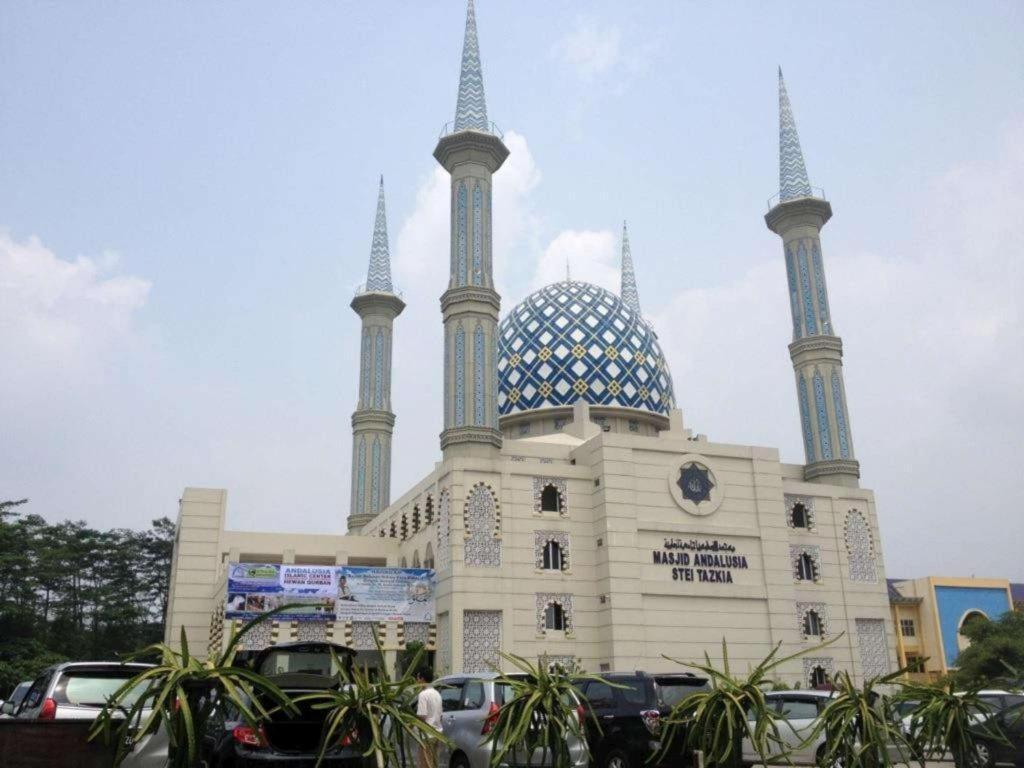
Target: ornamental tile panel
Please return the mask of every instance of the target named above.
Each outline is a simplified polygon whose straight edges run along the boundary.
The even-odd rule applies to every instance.
[[[472,227],[473,239],[471,284],[476,285],[483,285],[483,233],[482,210],[482,192],[480,183],[476,182],[474,186],[472,202],[473,223]]]
[[[366,621],[360,622],[352,622],[352,647],[357,650],[376,650],[377,647],[375,638],[378,626],[378,622]]]
[[[435,672],[437,675],[448,674],[451,670],[451,647],[450,616],[447,612],[438,615],[437,620],[436,655],[436,667]]]
[[[813,439],[811,418],[810,414],[807,388],[805,376],[801,373],[798,379],[798,393],[799,405],[805,452],[807,463],[815,461],[815,448]]]
[[[861,511],[854,509],[848,512],[844,524],[844,539],[847,551],[848,561],[848,575],[850,581],[873,583],[877,581],[877,567],[871,527]]]
[[[463,612],[463,660],[462,671],[466,673],[492,672],[499,662],[499,652],[501,645],[502,623],[502,611],[482,611],[468,610]]]
[[[779,91],[779,102],[780,202],[811,196],[812,194],[790,101],[780,68],[778,85]]]
[[[483,326],[478,322],[474,331],[474,364],[473,384],[474,394],[474,425],[481,426],[485,425],[486,411],[484,399],[485,350]]]
[[[500,517],[497,502],[490,487],[483,483],[479,483],[471,490],[464,507],[465,532],[464,561],[467,566],[498,568],[501,564]]]
[[[811,248],[812,265],[817,292],[818,306],[818,316],[821,324],[822,334],[832,335],[832,330],[830,320],[826,285],[820,248],[817,239],[811,239]]]
[[[465,182],[460,182],[457,189],[456,196],[456,272],[454,282],[456,286],[465,285],[467,264],[467,192]]]
[[[296,632],[296,640],[313,642],[318,641],[327,641],[329,637],[328,621],[299,621]]]
[[[833,460],[831,431],[826,403],[823,378],[816,368],[813,377],[813,387],[817,417],[822,460]]]
[[[438,507],[437,549],[436,553],[437,570],[442,571],[448,569],[451,561],[450,534],[451,517],[450,512],[450,492],[446,489],[441,492]]]
[[[455,383],[455,426],[465,426],[465,332],[461,322],[457,326],[455,332]]]
[[[569,405],[580,398],[593,405],[631,407],[666,416],[675,403],[672,379],[656,335],[639,313],[609,291],[581,281],[562,281],[534,292],[513,309],[498,326],[499,414],[504,415],[537,409]]]
[[[427,645],[430,638],[430,622],[407,622],[404,624],[406,645],[414,642],[418,642]]]
[[[884,623],[883,619],[872,619],[858,618],[854,622],[859,646],[861,669],[864,679],[870,679],[887,674],[890,670],[888,646],[886,638]]]
[[[831,382],[833,401],[836,416],[840,453],[841,459],[850,459],[850,452],[844,398],[842,392],[842,384],[838,370],[838,368],[833,368],[831,376]]]
[[[807,252],[803,239],[797,244],[797,256],[800,285],[804,309],[804,322],[808,335],[814,335],[818,333],[814,310],[810,281]]]

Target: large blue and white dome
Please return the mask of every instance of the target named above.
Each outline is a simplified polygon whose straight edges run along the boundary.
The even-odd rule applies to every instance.
[[[498,328],[499,415],[504,418],[539,409],[569,406],[581,398],[593,406],[629,408],[667,418],[675,402],[671,374],[655,334],[641,316],[610,291],[582,281],[564,281],[547,286],[529,295],[502,320]]]

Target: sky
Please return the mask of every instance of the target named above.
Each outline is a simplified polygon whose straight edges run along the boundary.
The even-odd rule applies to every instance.
[[[358,318],[347,305],[366,276],[379,173],[385,178],[394,278],[409,307],[395,324],[393,499],[440,457],[441,321],[438,300],[448,277],[448,179],[430,155],[443,125],[453,119],[465,9],[462,2],[38,2],[6,0],[0,14],[0,498],[30,498],[29,510],[50,520],[83,519],[96,526],[145,528],[154,517],[174,516],[185,486],[227,488],[230,528],[341,533],[348,510],[352,411],[356,404]],[[641,301],[665,348],[686,425],[714,441],[778,447],[784,461],[803,461],[788,344],[791,330],[781,243],[763,224],[768,199],[778,191],[777,66],[783,66],[812,185],[823,188],[835,212],[822,237],[834,326],[842,337],[851,428],[865,486],[874,490],[889,576],[972,575],[1024,580],[1024,471],[1020,468],[1024,422],[1024,279],[1024,5],[1018,2],[723,3],[478,0],[477,16],[489,116],[504,132],[511,156],[494,180],[494,272],[506,311],[532,289],[563,277],[567,259],[574,277],[617,290],[619,231],[627,218]]]

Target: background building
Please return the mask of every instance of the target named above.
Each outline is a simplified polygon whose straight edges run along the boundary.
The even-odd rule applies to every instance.
[[[921,673],[933,678],[955,669],[958,655],[970,643],[960,632],[966,622],[978,616],[994,621],[1007,611],[1015,609],[1008,580],[929,576],[911,580],[889,580],[889,593],[894,625],[898,628],[897,653],[900,666],[917,665]]]

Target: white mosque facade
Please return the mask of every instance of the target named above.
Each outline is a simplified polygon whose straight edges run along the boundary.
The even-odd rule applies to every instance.
[[[719,656],[723,637],[740,665],[761,659],[777,644],[785,654],[833,642],[787,664],[778,675],[792,683],[815,685],[842,668],[863,679],[894,669],[896,654],[873,493],[860,487],[842,371],[842,346],[829,313],[820,231],[831,215],[831,205],[810,187],[788,98],[780,71],[780,193],[765,222],[781,239],[793,321],[792,358],[806,464],[783,464],[776,449],[715,442],[687,428],[676,402],[669,363],[640,307],[627,231],[623,228],[621,292],[617,295],[581,280],[567,280],[539,289],[502,315],[492,278],[491,187],[509,151],[487,118],[473,0],[469,0],[456,119],[433,153],[452,178],[450,280],[441,302],[444,343],[441,459],[396,501],[390,499],[392,333],[401,333],[402,302],[392,287],[382,184],[366,285],[351,303],[362,320],[358,406],[353,416],[352,492],[347,535],[258,533],[225,529],[226,490],[187,488],[181,498],[166,638],[174,643],[184,627],[193,648],[218,647],[235,622],[224,618],[230,563],[421,567],[435,571],[435,611],[425,620],[267,621],[248,637],[247,646],[319,637],[369,651],[380,643],[387,660],[416,639],[433,651],[437,672],[488,670],[501,649],[532,658],[573,659],[589,670],[673,669],[666,656],[689,660]]]

